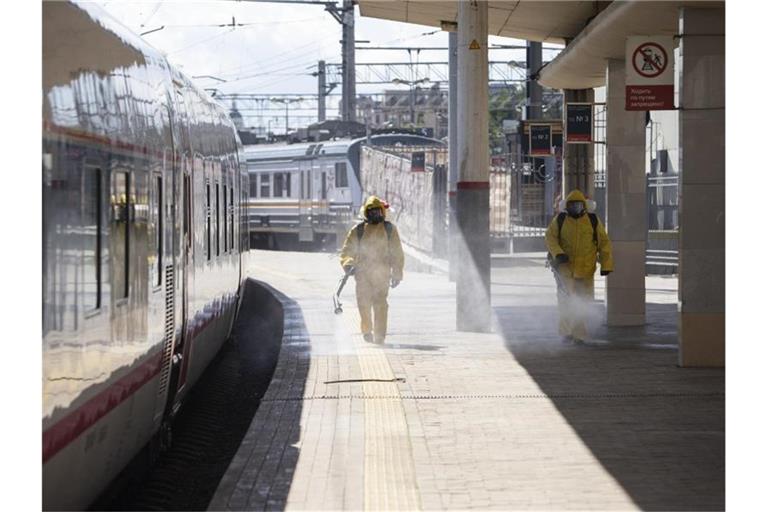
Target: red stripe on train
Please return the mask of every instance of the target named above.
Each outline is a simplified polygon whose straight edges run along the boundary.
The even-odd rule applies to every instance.
[[[43,433],[43,464],[76,438],[154,377],[161,371],[162,350],[151,356],[137,368],[69,414]]]
[[[90,132],[76,129],[58,126],[47,121],[44,121],[43,126],[44,131],[66,136],[88,142],[102,144],[116,149],[123,150],[143,155],[150,155],[161,159],[165,157],[164,152],[157,151],[144,146],[137,145]]]

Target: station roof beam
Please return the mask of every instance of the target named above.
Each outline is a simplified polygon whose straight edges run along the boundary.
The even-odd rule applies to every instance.
[[[488,1],[488,34],[492,35],[559,44],[565,44],[572,39],[603,9],[612,2],[590,1],[564,1],[542,2],[524,1],[520,2],[500,1]],[[382,2],[378,0],[359,0],[360,11],[363,16],[437,27],[441,27],[444,22],[457,22],[458,1],[454,0],[445,1],[425,0],[409,0],[393,2]]]

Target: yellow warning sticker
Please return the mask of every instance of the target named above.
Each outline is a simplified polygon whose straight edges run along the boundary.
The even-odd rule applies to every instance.
[[[470,50],[478,50],[481,48],[479,44],[476,39],[473,39],[469,47]]]

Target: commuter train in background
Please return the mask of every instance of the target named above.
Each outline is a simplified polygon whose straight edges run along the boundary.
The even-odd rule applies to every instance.
[[[43,2],[43,135],[42,139],[43,247],[43,339],[42,426],[43,508],[48,509],[81,509],[87,507],[142,448],[165,440],[171,418],[230,333],[244,276],[241,259],[248,246],[247,228],[241,224],[248,188],[241,143],[227,112],[170,65],[165,57],[92,3]]]
[[[361,153],[363,145],[378,147],[397,146],[444,147],[444,141],[407,133],[388,133],[363,138],[283,145],[248,145],[244,150],[250,181],[250,186],[247,213],[251,247],[268,248],[316,248],[320,246],[334,247],[351,226],[364,199],[361,184]]]

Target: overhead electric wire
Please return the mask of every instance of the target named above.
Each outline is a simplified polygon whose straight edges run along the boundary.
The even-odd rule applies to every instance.
[[[283,71],[287,71],[302,68],[306,69],[309,65],[316,64],[317,60],[313,60],[309,61],[303,61],[299,63],[290,64],[290,65],[278,68],[272,68],[255,73],[237,77],[227,80],[228,83],[266,76],[274,76]],[[305,55],[301,55],[292,60],[305,57]],[[305,74],[309,75],[309,73],[301,73]]]
[[[245,27],[272,24],[289,24],[306,22],[315,20],[316,16],[312,18],[308,18],[296,20],[270,20],[255,22],[239,23],[231,24],[233,23],[211,24],[187,24],[165,25],[166,28],[212,28],[237,27]]]
[[[317,46],[319,41],[315,40],[308,43],[277,54],[270,57],[260,59],[237,67],[229,68],[223,71],[222,74],[227,75],[233,75],[238,76],[243,73],[248,72],[254,69],[263,68],[265,63],[276,60],[281,57],[298,51],[310,46]],[[281,60],[280,65],[311,55],[314,51],[304,52],[300,55]],[[334,41],[338,37],[328,34],[323,41],[323,46],[333,38]]]
[[[320,59],[314,58],[311,60],[305,60],[311,55],[317,52],[314,50],[310,52],[304,52],[298,55],[282,60],[278,63],[271,64],[271,66],[282,66],[287,63],[303,59],[300,64],[292,64],[286,68],[287,67],[276,68],[268,66],[264,67],[262,63],[275,60],[274,58],[265,59],[259,64],[257,63],[243,67],[236,72],[229,72],[225,71],[222,73],[226,76],[233,76],[233,79],[239,79],[243,77],[243,75],[254,71],[261,74],[283,70],[294,67],[305,66],[312,64],[316,64],[318,60],[322,60],[322,56]],[[284,52],[284,54],[291,53],[289,52]],[[316,42],[311,43],[316,45]]]
[[[142,25],[139,26],[144,27],[157,12],[162,5],[162,1],[158,1],[155,6],[151,13],[147,17],[141,24]]]
[[[242,68],[238,68],[238,73],[241,73],[247,70],[253,69],[255,67],[261,67],[262,64],[276,59],[282,56],[312,45],[317,45],[316,40],[305,45],[300,46],[291,50],[277,54],[267,58],[247,64]],[[388,44],[411,40],[441,32],[441,30],[435,30],[437,31],[425,32],[417,35],[397,38],[387,41],[381,44]],[[313,52],[307,52],[299,56],[290,58],[288,61],[292,61],[312,53]],[[226,75],[236,73],[230,73],[229,70],[225,70],[220,73]],[[236,81],[241,79],[238,75],[235,79],[227,81]],[[237,68],[229,68],[233,70]],[[280,63],[286,62],[285,60]]]
[[[168,56],[169,55],[177,54],[199,45],[213,40],[226,35],[234,31],[234,29],[229,29],[229,30],[206,39],[198,41],[181,49],[168,52]]]

